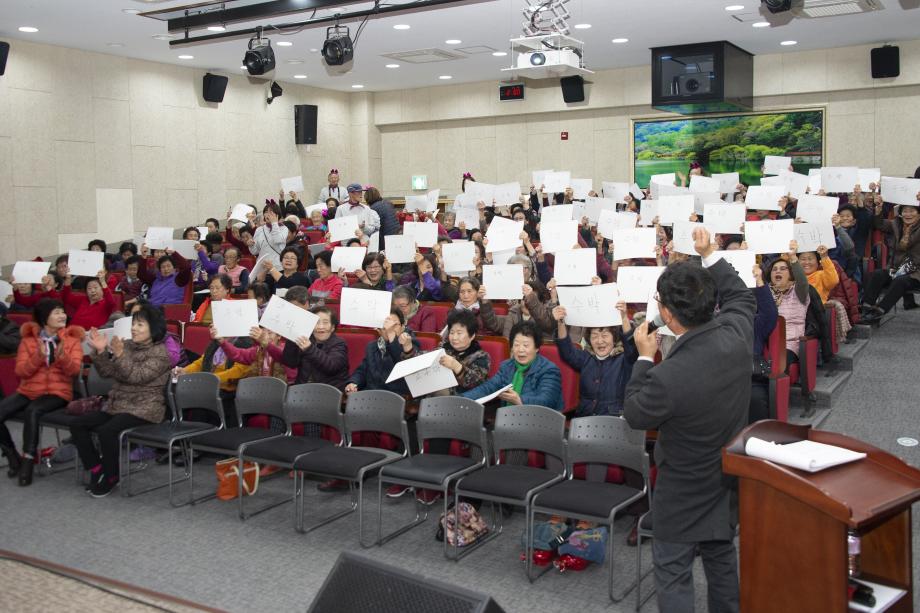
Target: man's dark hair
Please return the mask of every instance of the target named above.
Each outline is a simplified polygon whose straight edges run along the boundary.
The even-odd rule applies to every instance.
[[[716,288],[711,274],[698,263],[687,261],[669,265],[657,280],[658,300],[668,308],[681,325],[687,328],[693,328],[706,323],[712,319],[716,303]]]

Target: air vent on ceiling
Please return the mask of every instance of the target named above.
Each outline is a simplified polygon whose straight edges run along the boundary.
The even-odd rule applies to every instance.
[[[464,59],[464,55],[451,52],[439,49],[423,49],[386,54],[382,54],[382,57],[398,60],[403,62],[419,64],[443,62]]]
[[[497,49],[484,45],[474,46],[460,47],[456,48],[456,50],[469,55],[492,53],[498,50]]]
[[[884,9],[884,5],[878,0],[804,0],[801,6],[794,7],[793,11],[798,17],[817,18],[871,12]]]

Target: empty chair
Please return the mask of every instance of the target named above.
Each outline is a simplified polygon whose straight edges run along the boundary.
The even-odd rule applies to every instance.
[[[171,414],[169,419],[159,424],[145,425],[123,431],[120,437],[120,477],[122,481],[122,496],[133,496],[165,487],[169,487],[169,500],[171,505],[178,506],[174,501],[173,485],[189,479],[190,455],[187,442],[191,436],[224,428],[225,423],[221,401],[219,395],[219,378],[212,373],[193,373],[179,376],[168,397]],[[167,450],[169,476],[167,483],[151,486],[137,492],[131,492],[129,464],[132,443]],[[183,420],[183,410],[195,409],[215,413],[219,426],[204,422],[189,421]],[[177,444],[183,453],[186,467],[183,477],[177,481],[173,477],[173,451]]]
[[[404,418],[405,399],[399,395],[385,390],[369,390],[349,393],[344,416],[346,440],[352,441],[351,435],[358,432],[373,432],[386,433],[399,438],[405,450],[400,452],[377,448],[351,446],[337,447],[328,446],[300,457],[294,462],[295,480],[299,480],[299,484],[295,485],[295,528],[301,532],[309,532],[357,510],[359,542],[365,547],[371,546],[379,539],[366,543],[364,539],[363,520],[363,491],[366,478],[376,473],[379,468],[410,455],[407,423]],[[303,482],[306,474],[327,479],[338,479],[348,481],[352,495],[350,508],[320,520],[308,528],[304,528],[304,503]],[[354,496],[355,484],[358,491]]]
[[[534,495],[564,478],[566,473],[564,432],[565,428],[565,417],[562,413],[546,407],[534,405],[519,405],[500,408],[497,412],[493,433],[493,465],[460,479],[454,489],[454,501],[455,525],[460,526],[458,502],[461,497],[490,501],[492,519],[490,534],[459,551],[455,544],[453,554],[448,553],[448,557],[459,559],[501,533],[500,512],[496,518],[494,502],[524,507],[528,511]],[[504,460],[505,451],[530,450],[546,454],[548,468],[506,464]],[[528,558],[526,562],[528,577],[533,559]],[[528,528],[527,541],[532,541]]]
[[[379,475],[377,533],[382,534],[383,483],[399,484],[439,491],[443,494],[445,516],[448,511],[448,492],[454,481],[461,477],[485,466],[487,458],[487,446],[486,431],[483,425],[484,407],[476,401],[457,396],[426,398],[422,401],[417,423],[418,440],[421,452],[388,465],[381,469]],[[478,448],[482,460],[445,454],[426,453],[424,443],[436,439],[450,439],[462,441]],[[379,537],[379,545],[427,520],[428,508],[413,497],[416,511],[415,519],[385,536]],[[448,542],[445,538],[445,556]],[[424,513],[420,513],[420,506],[424,507]]]
[[[248,445],[260,441],[279,438],[290,434],[290,425],[286,423],[283,407],[287,384],[277,378],[260,376],[241,379],[236,392],[236,407],[239,427],[222,429],[194,435],[189,438],[189,452],[193,456],[195,450],[235,457],[239,457]],[[244,426],[244,415],[265,414],[276,417],[285,423],[286,431],[283,435],[267,429]],[[217,497],[214,492],[198,499],[194,499],[194,461],[189,461],[189,477],[191,504]],[[238,495],[242,496],[244,478],[238,478]],[[243,462],[239,459],[239,476],[244,474]]]
[[[341,405],[342,391],[330,385],[318,382],[289,386],[284,402],[285,421],[291,426],[295,424],[318,424],[330,426],[343,435],[344,426]],[[248,460],[277,466],[290,470],[298,457],[333,444],[329,441],[315,436],[291,436],[252,443],[245,448],[240,455],[240,461]],[[244,509],[244,501],[246,497],[240,496],[239,501],[239,515],[242,520],[289,501],[290,498],[265,506],[254,512],[247,514]]]
[[[621,594],[615,596],[613,590],[614,549],[613,526],[617,514],[642,498],[648,491],[649,460],[645,448],[645,432],[632,429],[624,419],[614,416],[592,416],[573,419],[570,425],[567,450],[567,466],[569,478],[546,489],[535,497],[528,516],[527,535],[533,534],[534,514],[541,513],[571,517],[605,524],[609,527],[608,540],[608,592],[611,600],[618,602],[634,587],[635,582]],[[627,485],[590,480],[594,471],[587,470],[588,478],[584,480],[572,479],[573,466],[578,463],[621,466],[642,474],[643,486],[641,490]],[[526,556],[532,557],[532,540],[528,538]]]

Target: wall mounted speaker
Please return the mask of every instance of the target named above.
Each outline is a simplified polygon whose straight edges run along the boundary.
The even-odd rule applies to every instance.
[[[584,85],[584,78],[580,75],[575,75],[561,78],[560,81],[564,103],[571,103],[582,102],[585,100]]]
[[[228,77],[206,73],[203,78],[203,97],[205,101],[219,103],[223,101],[228,81]]]
[[[4,75],[10,48],[10,44],[6,42],[0,41],[0,75]]]
[[[314,105],[295,105],[295,144],[317,144],[317,130],[318,106]]]
[[[899,53],[899,47],[895,46],[886,46],[878,48],[873,48],[870,53],[871,65],[871,74],[872,78],[890,78],[899,76],[900,72]]]

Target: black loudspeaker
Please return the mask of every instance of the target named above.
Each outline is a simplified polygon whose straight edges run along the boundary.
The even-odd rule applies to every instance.
[[[315,105],[295,105],[295,144],[317,144],[317,129],[318,107]]]
[[[560,81],[564,103],[570,103],[582,102],[585,100],[584,87],[584,80],[582,76],[578,75],[560,78]]]
[[[223,101],[228,81],[228,77],[206,73],[203,78],[203,97],[205,101],[219,103]]]
[[[5,69],[9,53],[10,47],[9,43],[0,41],[0,75],[3,75],[5,73]]]
[[[871,72],[872,78],[887,78],[898,77],[900,73],[899,52],[899,47],[895,46],[886,46],[878,48],[873,48],[870,55],[871,59]]]
[[[342,552],[309,609],[309,613],[366,613],[370,611],[381,613],[429,613],[433,612],[470,613],[503,613],[503,609],[487,596],[424,577],[347,552]]]

